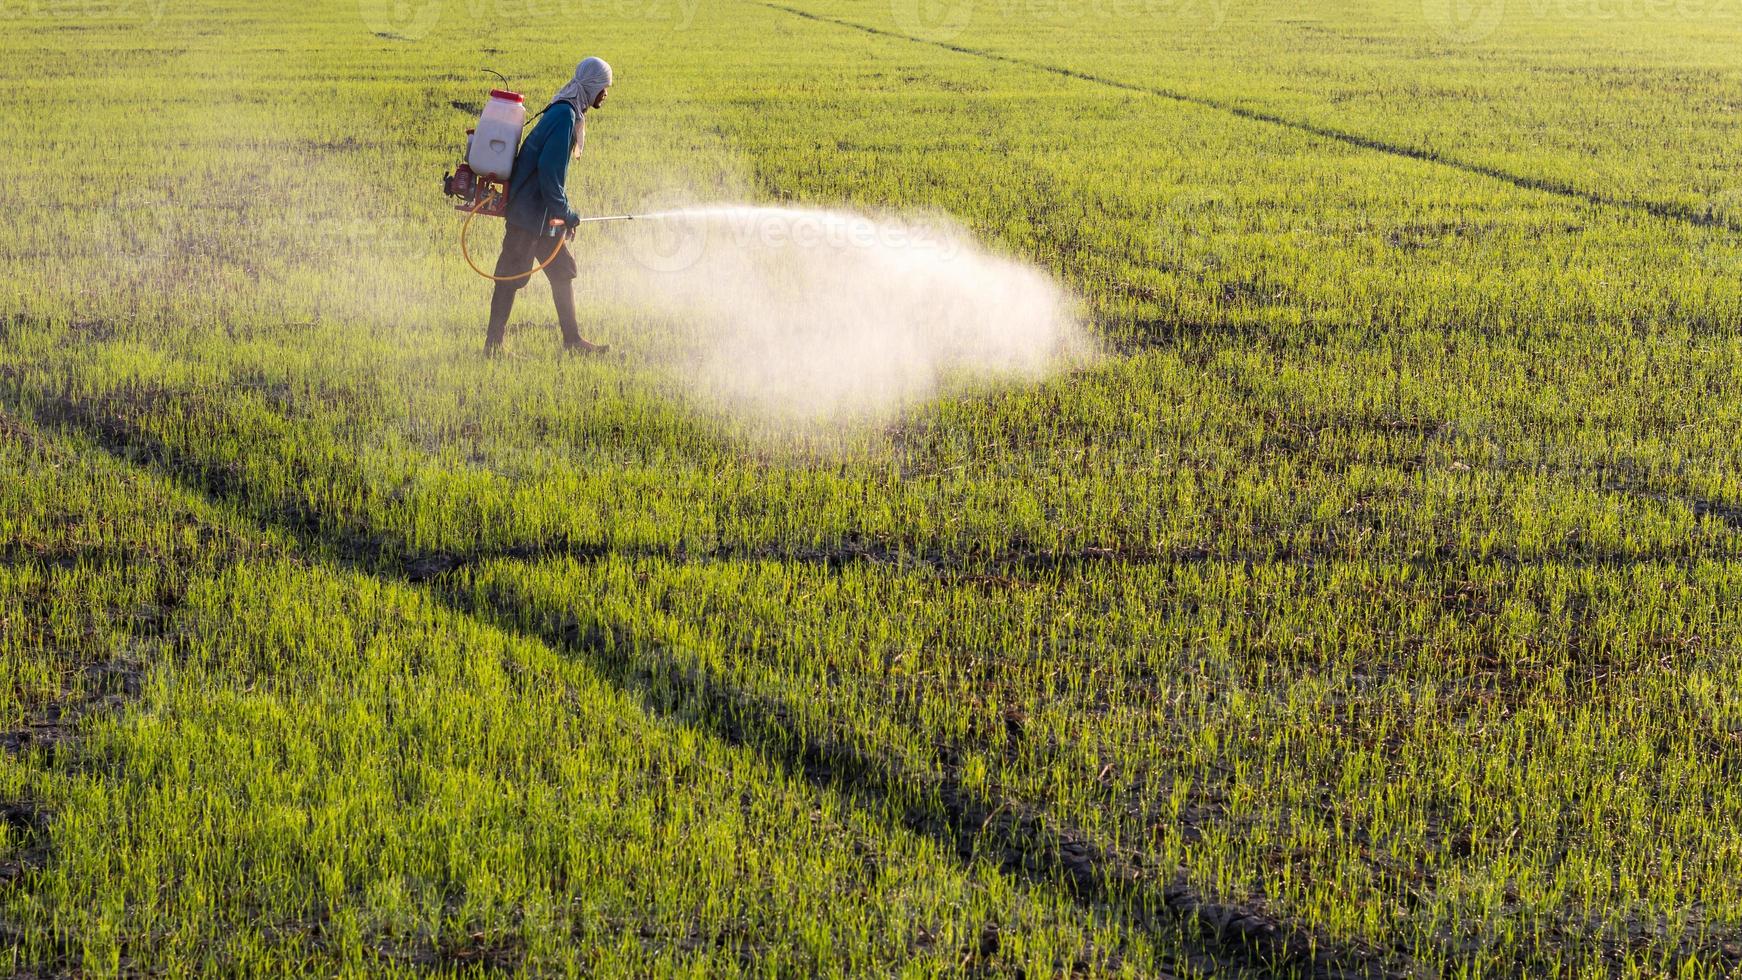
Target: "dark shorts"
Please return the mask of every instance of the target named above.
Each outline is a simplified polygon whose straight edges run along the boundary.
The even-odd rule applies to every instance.
[[[527,272],[545,261],[562,238],[545,235],[508,223],[501,252],[494,271],[495,276],[517,276]],[[573,280],[578,274],[577,264],[565,240],[555,258],[542,271],[549,280]],[[501,284],[516,288],[524,286],[532,277],[523,275],[522,278]]]

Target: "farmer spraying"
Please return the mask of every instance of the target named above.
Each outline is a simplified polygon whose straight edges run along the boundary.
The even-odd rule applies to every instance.
[[[581,338],[575,310],[573,283],[579,269],[568,245],[551,240],[573,237],[580,218],[571,207],[564,188],[570,158],[578,158],[584,145],[586,113],[603,105],[613,78],[609,64],[593,56],[580,62],[572,79],[556,95],[514,156],[505,217],[507,226],[501,253],[494,270],[496,277],[485,344],[486,355],[501,353],[516,291],[530,279],[528,273],[556,247],[556,255],[542,268],[552,292],[566,352],[603,353],[607,348]]]

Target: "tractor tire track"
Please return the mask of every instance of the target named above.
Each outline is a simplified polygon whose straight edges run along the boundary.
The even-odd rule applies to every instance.
[[[143,601],[123,614],[110,610],[118,625],[118,647],[66,647],[35,637],[60,677],[58,688],[27,701],[25,715],[0,733],[0,751],[40,771],[75,768],[88,762],[82,740],[84,726],[96,718],[119,714],[142,695],[147,672],[186,653],[182,609],[190,586],[200,579],[278,552],[268,544],[245,542],[199,513],[176,512],[180,529],[198,531],[179,548],[141,539],[32,548],[10,539],[0,543],[0,568],[124,577],[144,565],[169,571],[151,590],[134,595]],[[56,862],[55,825],[60,815],[41,799],[27,795],[0,799],[0,824],[7,826],[13,843],[0,856],[0,899],[31,891]],[[37,937],[20,921],[0,921],[0,947],[9,947],[20,976],[80,976],[82,938],[53,924]],[[146,483],[145,471],[129,464],[110,471],[88,469],[92,457],[47,437],[0,406],[0,444],[11,444],[57,472],[56,480],[89,478]],[[25,599],[18,610],[25,622],[52,614],[49,603]],[[32,942],[42,944],[34,954],[25,951]]]
[[[757,754],[775,768],[935,841],[966,863],[988,856],[1016,881],[1059,890],[1091,914],[1110,915],[1169,944],[1184,941],[1185,967],[1196,974],[1301,978],[1305,980],[1387,980],[1424,975],[1402,953],[1341,945],[1257,908],[1203,894],[1170,870],[1146,867],[1141,855],[1114,852],[1015,799],[991,800],[967,790],[956,772],[914,773],[848,738],[809,733],[790,721],[802,713],[778,695],[744,690],[713,672],[687,666],[615,623],[603,628],[537,614],[526,597],[466,589],[464,569],[486,557],[397,559],[392,540],[357,538],[353,527],[335,528],[318,510],[266,508],[235,475],[182,452],[153,433],[85,403],[50,403],[36,407],[38,425],[85,436],[118,462],[155,473],[269,533],[290,538],[300,550],[356,572],[418,588],[444,608],[582,660],[655,717],[670,719]],[[600,547],[586,552],[595,560],[621,553]]]
[[[1249,121],[1288,129],[1321,139],[1398,158],[1430,164],[1505,183],[1519,189],[1544,193],[1596,207],[1627,211],[1700,229],[1742,232],[1742,223],[1685,205],[1618,197],[1582,188],[1570,182],[1527,175],[1395,141],[1294,118],[1265,110],[1162,86],[1138,84],[1077,69],[980,48],[924,38],[762,0],[752,0],[760,6],[800,18],[1045,73],[1131,93],[1146,95],[1220,112]]]
[[[791,721],[802,713],[790,702],[773,693],[746,691],[710,671],[688,667],[669,657],[635,655],[643,645],[622,625],[588,626],[571,617],[554,621],[529,614],[534,603],[522,597],[497,592],[484,602],[456,583],[439,583],[430,592],[449,609],[586,661],[654,716],[682,721],[736,747],[749,749],[787,775],[842,796],[869,813],[893,816],[903,828],[942,844],[967,864],[988,855],[1008,875],[1031,885],[1059,887],[1087,910],[1111,912],[1130,926],[1161,935],[1181,935],[1194,945],[1187,952],[1192,971],[1224,974],[1322,978],[1392,978],[1418,975],[1369,951],[1341,947],[1253,907],[1210,898],[1178,877],[1147,866],[1140,856],[1115,853],[1070,828],[1061,828],[1021,800],[989,799],[966,790],[958,772],[946,767],[942,775],[912,773],[849,737],[809,734]]]

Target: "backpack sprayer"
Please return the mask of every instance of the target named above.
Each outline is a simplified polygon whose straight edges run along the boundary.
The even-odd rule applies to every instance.
[[[475,128],[467,130],[467,144],[464,159],[452,173],[444,173],[442,188],[445,195],[456,199],[455,209],[466,214],[459,236],[462,254],[472,269],[485,278],[500,282],[514,281],[529,277],[554,262],[561,249],[566,235],[557,232],[555,245],[548,256],[534,268],[515,276],[498,276],[481,269],[469,254],[467,235],[472,220],[478,216],[505,217],[508,202],[509,184],[522,130],[527,122],[523,95],[503,89],[492,89]],[[629,220],[653,216],[623,214],[578,219],[580,223]],[[551,219],[552,231],[564,227],[562,219]]]

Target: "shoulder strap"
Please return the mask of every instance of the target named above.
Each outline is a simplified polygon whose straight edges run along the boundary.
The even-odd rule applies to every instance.
[[[531,125],[535,120],[546,112],[552,107],[559,103],[554,100],[528,118],[523,124],[523,129],[527,126]]]

